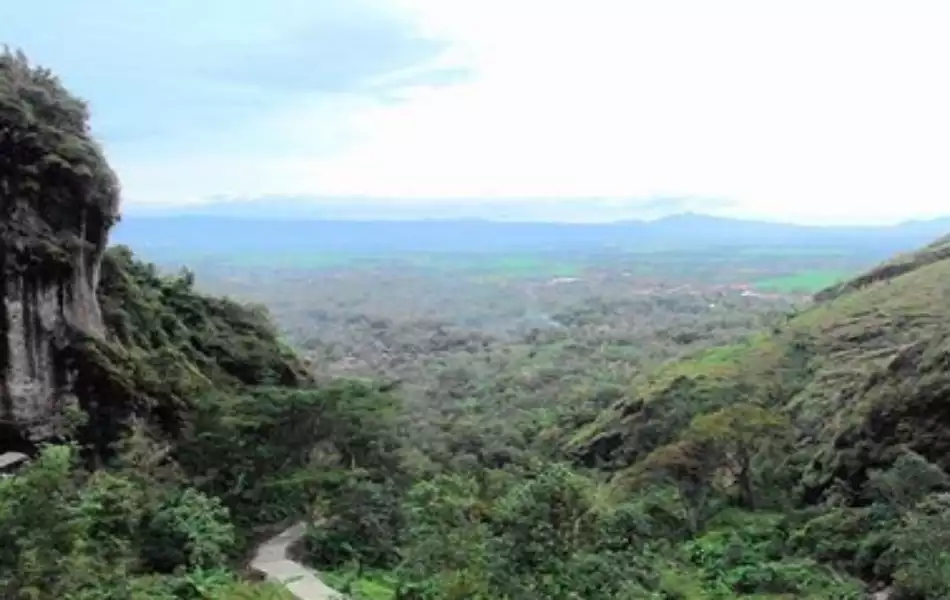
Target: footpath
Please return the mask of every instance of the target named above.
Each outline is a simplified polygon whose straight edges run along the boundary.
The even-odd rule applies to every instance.
[[[251,569],[261,574],[269,581],[280,583],[299,600],[343,600],[344,596],[324,583],[319,577],[317,572],[294,561],[288,557],[289,548],[302,538],[306,530],[306,524],[302,522],[294,525],[259,546],[250,565]]]

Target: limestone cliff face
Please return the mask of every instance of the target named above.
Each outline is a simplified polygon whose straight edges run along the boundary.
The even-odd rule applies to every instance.
[[[5,278],[2,315],[6,322],[0,324],[0,329],[6,331],[5,351],[6,364],[2,379],[3,405],[0,409],[0,420],[13,425],[20,435],[32,441],[44,439],[53,435],[64,407],[76,401],[71,391],[70,375],[58,365],[57,354],[64,326],[73,326],[93,335],[103,335],[101,316],[95,293],[101,250],[90,249],[77,255],[72,266],[72,276],[64,280],[49,280],[41,273],[25,272]]]
[[[71,376],[57,358],[64,333],[72,327],[97,337],[103,335],[102,319],[96,297],[99,265],[109,229],[117,217],[118,187],[114,176],[88,131],[86,105],[69,95],[49,72],[31,66],[24,56],[7,53],[0,54],[0,295],[0,439],[17,437],[36,441],[53,435],[64,405],[76,400],[70,387]]]

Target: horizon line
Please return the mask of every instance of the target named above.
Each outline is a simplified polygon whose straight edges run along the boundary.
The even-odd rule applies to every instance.
[[[338,216],[303,214],[243,214],[203,212],[196,210],[180,210],[183,206],[176,208],[165,206],[161,211],[122,210],[120,221],[126,218],[148,219],[169,218],[210,218],[233,221],[287,221],[373,223],[462,223],[469,222],[506,225],[529,224],[542,224],[576,226],[639,224],[650,224],[692,217],[709,221],[724,221],[749,224],[774,225],[803,228],[857,228],[861,229],[890,228],[922,224],[935,224],[950,221],[950,214],[927,218],[907,219],[884,223],[807,223],[757,217],[731,216],[695,211],[684,211],[653,217],[632,217],[580,220],[572,219],[544,218],[465,216],[408,216],[388,215],[366,216]],[[198,207],[191,205],[186,208],[193,209]]]

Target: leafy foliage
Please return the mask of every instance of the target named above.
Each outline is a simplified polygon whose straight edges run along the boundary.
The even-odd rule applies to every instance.
[[[25,282],[101,274],[98,296],[106,332],[104,339],[73,324],[55,336],[60,381],[81,400],[74,430],[41,450],[21,473],[0,480],[0,596],[5,598],[158,599],[283,598],[282,590],[243,580],[238,565],[256,538],[292,519],[311,522],[299,554],[353,594],[417,600],[730,599],[818,598],[856,600],[874,586],[889,586],[893,598],[926,600],[950,597],[950,404],[950,260],[945,239],[819,294],[815,305],[791,314],[792,299],[731,290],[723,281],[747,270],[742,258],[656,255],[652,264],[589,268],[576,280],[538,280],[509,260],[505,279],[486,281],[484,272],[444,282],[401,272],[373,277],[335,272],[319,281],[279,273],[275,304],[291,337],[309,357],[309,365],[284,344],[264,309],[198,292],[191,270],[169,276],[119,246],[98,257],[114,215],[117,184],[88,132],[86,109],[46,71],[30,66],[23,55],[0,55],[0,183],[3,187],[3,290],[11,275]],[[680,272],[643,275],[676,264]],[[769,275],[759,259],[755,277]]]
[[[76,451],[71,446],[49,446],[28,467],[14,478],[0,479],[0,591],[5,598],[75,598],[97,600],[128,598],[227,598],[227,589],[235,585],[234,577],[223,571],[211,579],[207,567],[221,569],[221,559],[233,543],[226,511],[216,507],[216,501],[190,488],[165,488],[115,472],[85,472],[80,469]],[[247,599],[267,597],[262,595],[246,595]],[[169,552],[182,552],[169,560]]]
[[[115,221],[118,198],[118,187],[115,175],[108,166],[98,145],[90,136],[87,105],[67,91],[50,71],[31,65],[24,54],[4,49],[0,54],[0,180],[3,192],[0,196],[0,237],[3,241],[3,275],[27,271],[68,276],[81,262],[84,246],[101,251],[108,227]]]

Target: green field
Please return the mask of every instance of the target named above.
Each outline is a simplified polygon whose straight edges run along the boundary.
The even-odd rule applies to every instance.
[[[320,271],[394,269],[442,274],[452,273],[473,276],[498,278],[553,277],[576,276],[587,266],[585,262],[564,257],[530,253],[520,254],[468,254],[412,253],[388,255],[379,254],[315,253],[293,253],[285,252],[266,255],[252,253],[223,255],[198,255],[175,257],[176,262],[198,266],[215,266],[231,268],[275,268]]]
[[[828,270],[807,270],[802,272],[776,277],[772,277],[754,281],[753,285],[759,290],[783,293],[803,292],[813,293],[839,282],[849,276],[849,272]]]
[[[489,254],[483,255],[455,254],[411,254],[392,258],[409,268],[425,269],[448,272],[459,272],[482,275],[487,274],[504,277],[548,277],[576,275],[582,268],[582,264],[561,258],[535,254]]]
[[[586,278],[595,273],[598,278],[613,272],[627,277],[686,281],[694,283],[725,284],[750,282],[758,290],[782,294],[814,293],[846,278],[852,273],[866,267],[855,258],[792,251],[772,255],[753,248],[734,251],[689,252],[685,251],[655,252],[602,252],[579,254],[567,251],[463,252],[328,253],[324,252],[289,251],[266,254],[250,252],[211,255],[179,253],[163,261],[167,267],[174,263],[187,264],[202,272],[224,269],[230,272],[242,269],[275,269],[326,274],[345,272],[392,276],[397,275],[460,279],[486,283],[503,283],[516,280],[542,280],[564,277]]]

